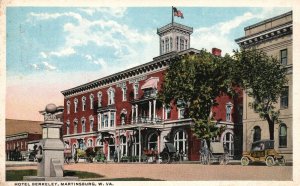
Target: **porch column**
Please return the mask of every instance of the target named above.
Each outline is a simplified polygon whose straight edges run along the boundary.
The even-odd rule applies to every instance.
[[[149,101],[149,114],[148,112],[149,116],[149,123],[151,120],[151,101]]]
[[[141,142],[142,144],[141,139],[141,131],[140,127],[138,128],[139,132],[139,162],[141,162]]]
[[[156,99],[154,99],[153,102],[153,121],[155,124],[156,120]]]
[[[162,121],[164,121],[165,115],[165,104],[163,104],[162,113]]]
[[[135,108],[136,110],[136,123],[138,123],[138,103]]]
[[[131,120],[131,124],[133,124],[134,110],[135,106],[133,104],[132,106],[132,113]]]

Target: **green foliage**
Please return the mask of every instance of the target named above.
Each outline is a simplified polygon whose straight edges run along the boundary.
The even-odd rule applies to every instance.
[[[267,120],[269,125],[270,135],[270,139],[274,139],[274,122],[281,122],[278,120],[280,112],[274,105],[278,102],[279,98],[284,90],[284,86],[287,82],[286,75],[286,69],[280,64],[279,60],[271,56],[268,56],[264,51],[253,48],[252,49],[239,51],[234,51],[234,57],[236,60],[236,68],[239,72],[241,81],[239,82],[241,86],[246,92],[248,96],[252,97],[255,100],[249,104],[249,107],[259,114],[260,118]]]
[[[223,93],[231,94],[232,83],[230,79],[231,75],[229,72],[232,67],[231,63],[233,60],[227,55],[224,57],[217,57],[203,50],[201,50],[199,55],[187,55],[182,57],[178,57],[171,61],[171,63],[165,77],[165,81],[159,96],[162,101],[167,104],[174,100],[176,104],[178,101],[182,102],[185,107],[188,108],[188,117],[193,119],[195,124],[194,129],[196,136],[201,139],[208,139],[217,135],[222,128],[218,128],[210,121],[211,117],[210,115],[212,107],[216,105],[217,103],[215,99]]]

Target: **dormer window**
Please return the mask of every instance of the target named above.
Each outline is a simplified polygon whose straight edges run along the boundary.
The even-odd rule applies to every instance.
[[[112,105],[116,102],[114,102],[115,94],[115,90],[111,87],[110,87],[107,92],[108,94],[108,105]]]

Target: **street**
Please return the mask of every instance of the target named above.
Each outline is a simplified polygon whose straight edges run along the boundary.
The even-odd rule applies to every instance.
[[[258,180],[288,181],[293,179],[293,166],[278,166],[268,167],[264,165],[252,165],[248,166],[234,165],[212,165],[190,164],[128,164],[122,163],[118,164],[110,163],[105,164],[101,163],[80,163],[76,164],[63,165],[65,170],[72,170],[92,172],[102,175],[106,178],[115,178],[138,177],[172,181],[195,181],[218,180],[222,181],[231,180]],[[36,166],[22,166],[18,167],[6,167],[6,170],[25,169],[36,169]]]

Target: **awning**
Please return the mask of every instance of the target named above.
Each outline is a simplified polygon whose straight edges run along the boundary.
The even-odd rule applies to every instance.
[[[144,84],[145,85],[142,85],[141,89],[153,88],[154,90],[154,88],[157,89],[157,83],[159,80],[159,78],[157,77],[152,77],[147,80],[146,81]]]

